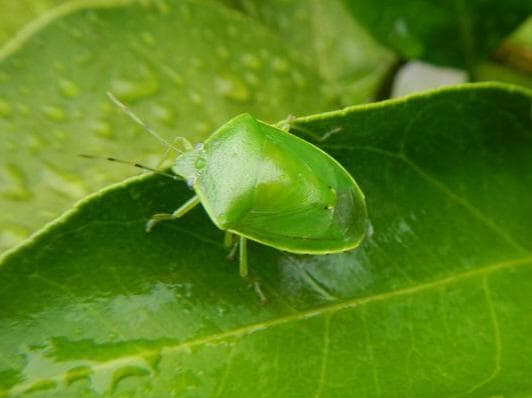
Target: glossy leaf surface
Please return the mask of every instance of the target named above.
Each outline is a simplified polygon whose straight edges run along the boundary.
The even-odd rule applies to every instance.
[[[143,225],[153,212],[174,210],[192,194],[183,184],[157,176],[135,178],[90,197],[22,247],[6,256],[0,266],[0,390],[6,395],[69,397],[127,396],[322,397],[351,396],[381,397],[414,396],[529,396],[532,392],[532,346],[527,343],[532,332],[532,200],[530,92],[502,85],[469,85],[297,120],[292,131],[312,135],[331,135],[322,146],[353,174],[366,195],[370,221],[367,237],[358,251],[326,256],[298,256],[250,243],[249,264],[269,302],[262,305],[256,291],[238,276],[237,263],[226,259],[222,232],[215,229],[200,207],[181,220],[160,225],[148,235]]]

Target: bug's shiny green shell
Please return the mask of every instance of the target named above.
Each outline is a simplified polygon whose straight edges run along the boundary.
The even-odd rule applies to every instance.
[[[363,194],[352,177],[337,161],[315,146],[289,133],[259,121],[247,114],[241,114],[225,124],[206,140],[203,146],[179,156],[174,164],[173,171],[189,180],[213,222],[221,229],[231,231],[255,241],[290,252],[322,254],[343,251],[356,247],[363,238],[366,224],[366,208]]]

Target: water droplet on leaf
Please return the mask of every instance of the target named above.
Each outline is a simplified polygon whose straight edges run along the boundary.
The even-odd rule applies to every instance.
[[[225,60],[229,58],[230,57],[230,53],[227,48],[223,46],[220,46],[215,49],[216,53],[221,59]]]
[[[225,76],[216,80],[216,88],[218,93],[231,100],[239,102],[247,102],[250,98],[250,93],[245,83],[241,80],[234,77]]]
[[[20,201],[26,201],[33,198],[33,194],[29,187],[29,181],[23,169],[14,164],[7,164],[1,169],[2,181],[2,189],[1,196],[6,199]]]
[[[158,92],[159,88],[159,82],[156,76],[146,68],[143,68],[142,72],[136,78],[121,78],[113,80],[111,83],[110,91],[121,100],[129,102],[136,101],[152,95]]]
[[[108,122],[103,121],[99,120],[94,122],[90,125],[90,130],[100,137],[109,139],[114,137],[111,127]]]
[[[285,73],[289,70],[290,66],[288,61],[285,59],[279,58],[277,57],[272,60],[271,65],[272,63],[272,68],[277,72],[281,73]]]
[[[149,32],[144,32],[142,33],[141,34],[141,39],[145,44],[152,45],[155,43],[155,39],[153,35]]]
[[[261,68],[262,64],[261,60],[256,56],[255,55],[250,53],[247,53],[242,56],[241,61],[243,65],[251,69],[252,69],[256,70]]]
[[[60,93],[66,97],[72,98],[76,97],[79,93],[79,89],[77,85],[72,81],[68,80],[63,80],[59,82]]]
[[[60,122],[65,120],[66,116],[64,110],[57,106],[47,105],[43,107],[43,112],[46,117],[50,120],[56,122]]]
[[[6,99],[0,98],[0,117],[7,118],[11,116],[12,114],[12,107]]]

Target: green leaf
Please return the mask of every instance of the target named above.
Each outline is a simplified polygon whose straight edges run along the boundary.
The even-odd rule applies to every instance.
[[[376,2],[361,0],[344,0],[357,20],[369,30],[379,41],[393,49],[405,59],[420,59],[437,64],[461,67],[474,74],[476,64],[484,59],[497,45],[505,37],[532,13],[532,6],[528,0],[510,0],[506,1],[492,0],[436,0],[432,1],[412,0],[405,1],[391,0],[384,2]]]
[[[416,396],[529,396],[532,392],[532,346],[526,343],[532,334],[530,281],[532,277],[532,162],[531,92],[508,86],[478,83],[296,120],[293,131],[331,136],[322,146],[353,174],[366,194],[370,222],[366,239],[359,249],[341,254],[320,256],[294,255],[252,243],[249,247],[249,265],[269,302],[263,306],[256,291],[238,276],[238,264],[227,259],[222,236],[199,207],[179,221],[163,223],[148,235],[143,231],[146,220],[155,212],[173,210],[193,194],[182,184],[157,175],[134,178],[86,199],[23,246],[4,257],[0,270],[0,382],[5,395],[32,391],[39,396],[67,397],[104,396],[183,397],[358,396],[379,397]]]
[[[316,73],[301,64],[279,37],[263,28],[259,23],[218,5],[198,0],[173,2],[151,1],[141,3],[121,1],[117,4],[99,1],[78,2],[65,13],[54,13],[48,24],[27,37],[23,36],[9,43],[0,53],[0,205],[2,209],[0,213],[0,249],[15,244],[71,206],[75,201],[111,182],[116,182],[131,174],[131,169],[121,166],[111,166],[80,159],[77,153],[110,156],[156,165],[165,151],[159,144],[112,105],[105,95],[109,90],[126,102],[160,134],[170,140],[180,134],[196,141],[207,136],[219,125],[238,113],[246,111],[273,122],[294,114],[299,115],[326,110],[328,106]]]
[[[283,38],[293,50],[299,54],[302,61],[311,68],[317,71],[326,85],[326,94],[338,103],[339,107],[373,100],[382,81],[396,59],[391,51],[378,44],[349,14],[342,0],[270,0],[266,2],[262,0],[223,0],[224,2],[256,19]]]

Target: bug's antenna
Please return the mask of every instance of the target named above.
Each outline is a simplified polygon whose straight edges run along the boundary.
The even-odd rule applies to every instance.
[[[150,127],[136,115],[124,104],[115,97],[111,92],[106,92],[111,101],[118,107],[127,115],[134,121],[141,126],[150,134],[160,142],[168,147],[173,149],[179,153],[183,153],[183,151],[179,149],[159,135]]]
[[[78,156],[89,159],[97,159],[126,164],[133,166],[137,168],[149,171],[176,180],[181,181],[184,179],[179,176],[163,172],[154,168],[149,167],[135,162],[119,159],[111,157],[106,157],[96,156],[85,154],[79,154]]]

